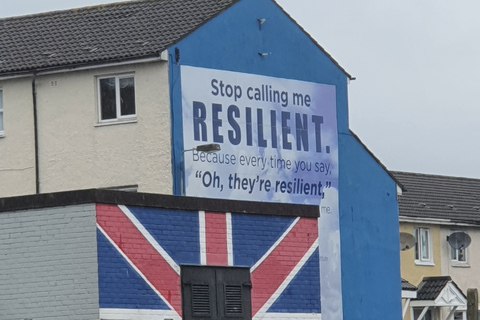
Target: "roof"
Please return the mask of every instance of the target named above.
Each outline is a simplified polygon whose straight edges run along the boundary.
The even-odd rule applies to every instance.
[[[141,0],[139,1],[128,1],[82,8],[0,19],[0,33],[2,37],[2,44],[0,48],[0,75],[7,76],[46,70],[70,68],[106,63],[118,62],[157,57],[168,48],[240,0]],[[311,39],[320,50],[330,58],[335,65],[351,79],[356,79],[350,75],[286,12],[277,4],[280,9]]]
[[[2,44],[0,48],[0,76],[57,67],[69,67],[116,61],[123,61],[138,58],[157,57],[166,49],[239,0],[144,0],[142,1],[132,1],[24,16],[0,19],[0,33],[2,37]]]
[[[374,160],[392,179],[397,185],[399,187],[403,190],[405,190],[405,188],[403,184],[397,179],[395,175],[393,175],[391,171],[389,171],[386,167],[370,150],[361,140],[352,130],[349,130],[350,133],[358,142],[364,149]]]
[[[399,216],[406,217],[436,219],[445,219],[455,223],[480,224],[480,179],[476,179],[456,177],[391,171],[392,173],[402,184],[406,190],[398,197],[399,209]]]
[[[452,279],[448,276],[439,276],[435,277],[425,277],[418,286],[417,297],[412,300],[411,306],[447,307],[466,306],[467,301],[465,295]]]
[[[451,276],[440,276],[438,277],[424,277],[421,283],[419,284],[417,294],[417,300],[435,300],[439,295],[447,284],[451,281]]]
[[[401,281],[402,290],[411,291],[416,291],[418,288],[412,284],[410,283],[406,280],[402,278]]]

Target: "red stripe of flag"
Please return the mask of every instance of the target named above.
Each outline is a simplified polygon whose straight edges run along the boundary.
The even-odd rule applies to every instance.
[[[219,213],[205,212],[205,216],[206,254],[206,261],[207,265],[220,265],[224,266],[228,265],[227,235],[226,217],[226,213]]]
[[[279,244],[271,253],[251,274],[252,288],[252,314],[256,314],[278,288],[307,252],[318,238],[318,233],[317,220],[309,218],[300,218],[296,224]]]
[[[145,238],[127,216],[116,206],[96,204],[97,222],[100,226],[119,248],[157,290],[167,300],[177,313],[181,316],[181,304],[180,277],[167,262],[154,248]]]

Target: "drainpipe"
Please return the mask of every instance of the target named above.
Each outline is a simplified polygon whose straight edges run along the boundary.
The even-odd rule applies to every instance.
[[[40,193],[39,167],[38,142],[38,130],[37,109],[37,105],[36,82],[36,71],[34,71],[32,75],[32,87],[33,109],[34,132],[34,141],[35,163],[35,189],[36,195]]]

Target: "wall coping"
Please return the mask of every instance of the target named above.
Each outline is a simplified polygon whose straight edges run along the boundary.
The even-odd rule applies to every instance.
[[[319,207],[314,205],[292,204],[245,201],[177,196],[148,193],[143,193],[98,189],[86,189],[60,192],[0,198],[0,213],[7,212],[84,204],[96,203],[118,205],[152,207],[183,210],[198,210],[216,212],[225,212],[258,214],[280,216],[287,216],[319,218]]]

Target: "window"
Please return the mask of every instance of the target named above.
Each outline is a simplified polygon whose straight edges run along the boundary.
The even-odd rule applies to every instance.
[[[464,311],[455,311],[454,314],[454,318],[452,319],[457,320],[466,320],[466,312]]]
[[[249,268],[231,267],[189,266],[181,266],[182,288],[182,299],[184,318],[186,320],[202,319],[217,320],[223,319],[240,320],[251,320],[250,272]]]
[[[425,263],[429,264],[433,263],[431,240],[430,229],[426,228],[417,228],[414,233],[415,237],[415,259],[416,263]]]
[[[435,318],[431,309],[427,309],[429,310],[424,314],[423,320],[435,320]],[[418,319],[419,317],[422,313],[424,308],[422,307],[420,308],[413,308],[414,319]]]
[[[459,249],[455,249],[451,247],[450,246],[451,252],[451,259],[452,261],[461,262],[465,262],[467,261],[466,256],[466,248]]]
[[[468,263],[467,262],[467,248],[456,249],[449,245],[451,256],[451,261],[455,263],[464,264]],[[453,229],[451,232],[452,234],[456,232]]]
[[[127,75],[104,77],[98,77],[99,111],[99,118],[100,122],[107,122],[130,119],[134,118],[136,115],[135,98],[135,93],[134,76],[131,74]]]
[[[3,135],[3,130],[4,132],[3,125],[3,117],[4,119],[3,112],[3,92],[0,88],[0,136]]]

